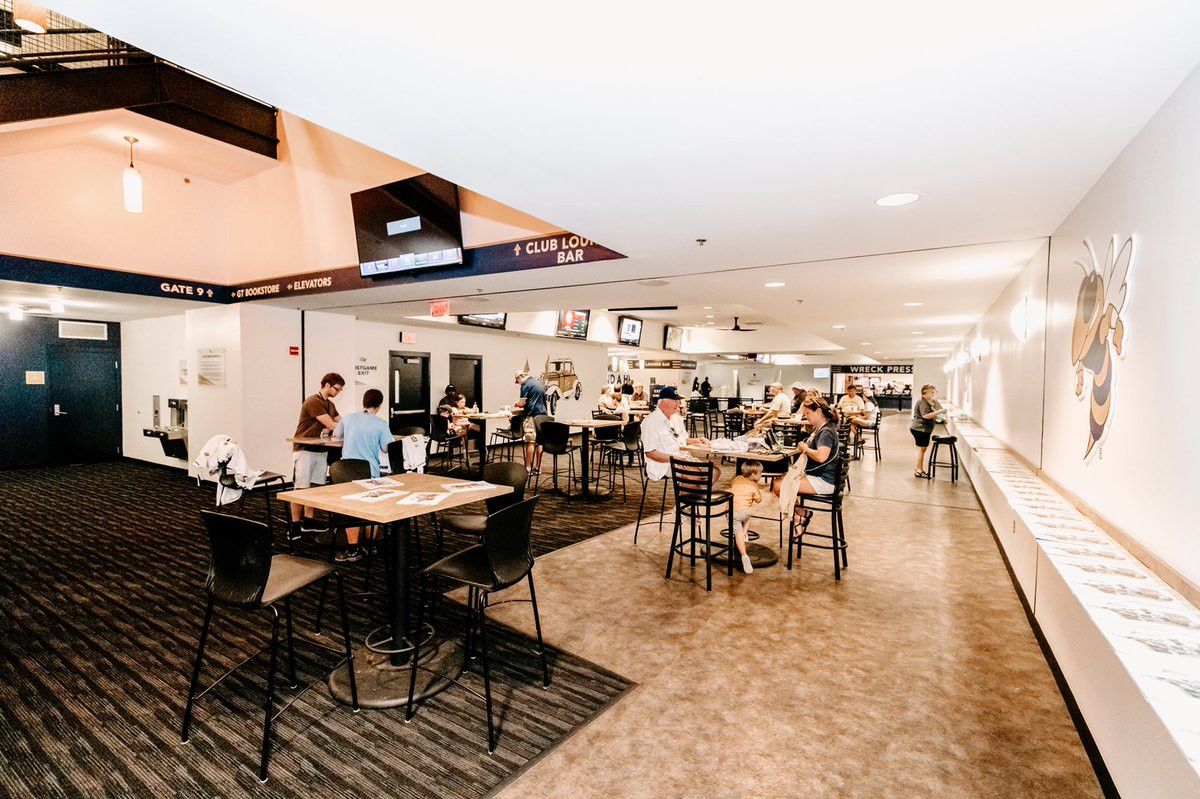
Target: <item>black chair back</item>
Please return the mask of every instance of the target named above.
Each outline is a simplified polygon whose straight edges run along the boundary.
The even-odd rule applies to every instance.
[[[441,443],[445,442],[453,437],[449,430],[449,426],[450,420],[446,417],[436,414],[430,414],[430,426],[429,437],[434,441]]]
[[[271,567],[271,535],[267,524],[213,511],[200,511],[208,533],[210,546],[210,561],[205,587],[210,596],[218,603],[240,607],[253,607],[261,601]]]
[[[483,544],[495,584],[500,588],[515,584],[529,573],[534,561],[531,548],[531,524],[538,497],[524,499],[488,516]]]
[[[706,461],[683,460],[672,457],[670,462],[672,479],[674,484],[677,503],[685,500],[689,497],[707,497],[711,495],[715,479],[716,470],[713,463]]]
[[[593,428],[592,432],[594,440],[603,443],[609,443],[619,441],[621,434],[621,427],[617,425]],[[622,417],[614,414],[594,414],[594,420],[617,421],[621,421]]]
[[[627,450],[631,451],[635,451],[640,447],[641,441],[641,421],[631,421],[626,423],[622,431],[622,439]]]
[[[512,493],[488,498],[485,502],[489,514],[495,513],[524,499],[524,494],[528,473],[524,465],[514,462],[493,462],[485,466],[483,470],[483,480],[498,485],[506,485],[514,489]]]
[[[541,414],[533,417],[533,421],[535,428],[535,432],[539,430],[541,425],[545,422],[550,421],[554,421],[554,417],[547,414]]]
[[[369,461],[358,459],[341,459],[329,467],[329,477],[331,482],[335,484],[347,483],[356,480],[370,479],[372,475]]]
[[[790,449],[795,449],[798,445],[802,436],[800,425],[778,423],[771,426],[776,436],[778,443],[783,447]]]
[[[743,430],[743,414],[739,412],[732,412],[728,410],[724,412],[724,424],[726,436],[733,437],[742,434]]]
[[[568,452],[570,430],[569,426],[563,423],[551,421],[545,421],[538,425],[537,442],[543,448],[543,452],[547,454],[564,454]]]

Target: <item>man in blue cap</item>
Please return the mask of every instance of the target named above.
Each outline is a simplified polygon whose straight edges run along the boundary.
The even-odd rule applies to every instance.
[[[665,386],[661,389],[655,410],[643,419],[641,430],[648,479],[658,481],[667,477],[670,471],[670,458],[691,458],[681,448],[686,445],[707,445],[710,441],[705,437],[688,438],[684,422],[679,413],[681,399],[675,386]]]

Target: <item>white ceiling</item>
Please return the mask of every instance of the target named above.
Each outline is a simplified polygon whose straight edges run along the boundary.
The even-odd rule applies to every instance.
[[[680,306],[677,311],[629,312],[642,318],[704,328],[711,313],[716,329],[692,331],[688,338],[688,352],[833,353],[859,354],[877,360],[943,354],[964,335],[1043,242],[1034,240],[711,272],[661,278],[626,281],[617,274],[597,274],[584,291],[573,280],[578,271],[569,267],[523,272],[520,284],[509,274],[457,279],[274,300],[270,304],[314,310],[333,310],[376,321],[399,322],[410,316],[428,314],[428,301],[450,299],[450,313],[534,311],[565,308],[609,309],[636,306]],[[730,327],[733,315],[740,315],[742,327],[761,321],[754,333],[724,333],[718,329]],[[785,287],[768,289],[763,283],[784,281]],[[904,302],[922,302],[921,307],[905,308]],[[666,285],[647,285],[665,280]]]
[[[360,0],[282,4],[221,0],[184,4],[144,0],[58,0],[55,8],[143,48],[488,196],[669,271],[765,264],[971,243],[1022,240],[1049,234],[1200,58],[1200,4],[1187,0],[1130,3],[1119,0],[1018,0],[991,7],[946,0],[731,5],[702,3],[512,4],[406,3]],[[901,190],[924,195],[915,206],[881,210],[871,200]],[[692,242],[702,236],[710,243],[699,253]]]
[[[1049,235],[1200,58],[1200,4],[1190,0],[1152,0],[1134,5],[1118,0],[1016,0],[995,7],[936,0],[741,5],[694,3],[512,4],[397,3],[361,0],[277,4],[222,0],[180,5],[143,0],[57,0],[57,9],[174,62],[629,256],[623,260],[376,292],[397,301],[522,289],[526,295],[504,295],[506,308],[533,301],[541,307],[668,304],[721,306],[723,327],[736,306],[770,323],[731,349],[797,351],[826,343],[878,357],[911,357],[956,340],[995,298],[1043,236]],[[923,195],[913,206],[880,209],[873,199],[904,190]],[[713,273],[727,276],[677,277],[662,291],[616,281]],[[757,288],[773,268],[790,284],[776,295]],[[919,351],[910,330],[924,330],[929,342]],[[339,305],[378,301],[352,295],[335,299]],[[748,343],[754,336],[787,342],[775,347]],[[395,315],[403,310],[374,307],[362,315]],[[901,307],[908,298],[927,302],[919,310]],[[877,260],[831,260],[892,253]],[[755,274],[727,271],[768,266]]]

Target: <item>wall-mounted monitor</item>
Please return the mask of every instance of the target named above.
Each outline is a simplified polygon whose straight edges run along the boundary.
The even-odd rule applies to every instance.
[[[831,375],[831,371],[830,367],[814,367],[813,372],[813,379],[829,379]]]
[[[458,315],[457,319],[459,324],[505,330],[506,326],[507,313],[486,313],[484,314],[466,314]]]
[[[684,328],[668,325],[664,328],[664,336],[663,349],[668,351],[681,352],[683,342]]]
[[[618,342],[623,345],[633,346],[635,347],[640,346],[643,324],[643,320],[634,317],[621,315],[619,317],[618,332]]]
[[[409,271],[463,263],[462,238],[457,185],[430,173],[351,194],[351,201],[362,277],[381,278]]]
[[[559,337],[586,340],[587,336],[590,318],[590,310],[565,310],[558,311],[555,335]]]

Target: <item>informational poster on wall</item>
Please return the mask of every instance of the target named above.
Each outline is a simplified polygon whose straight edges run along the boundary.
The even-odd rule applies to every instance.
[[[225,386],[226,352],[224,348],[204,348],[197,351],[197,381],[199,385],[214,386]]]

